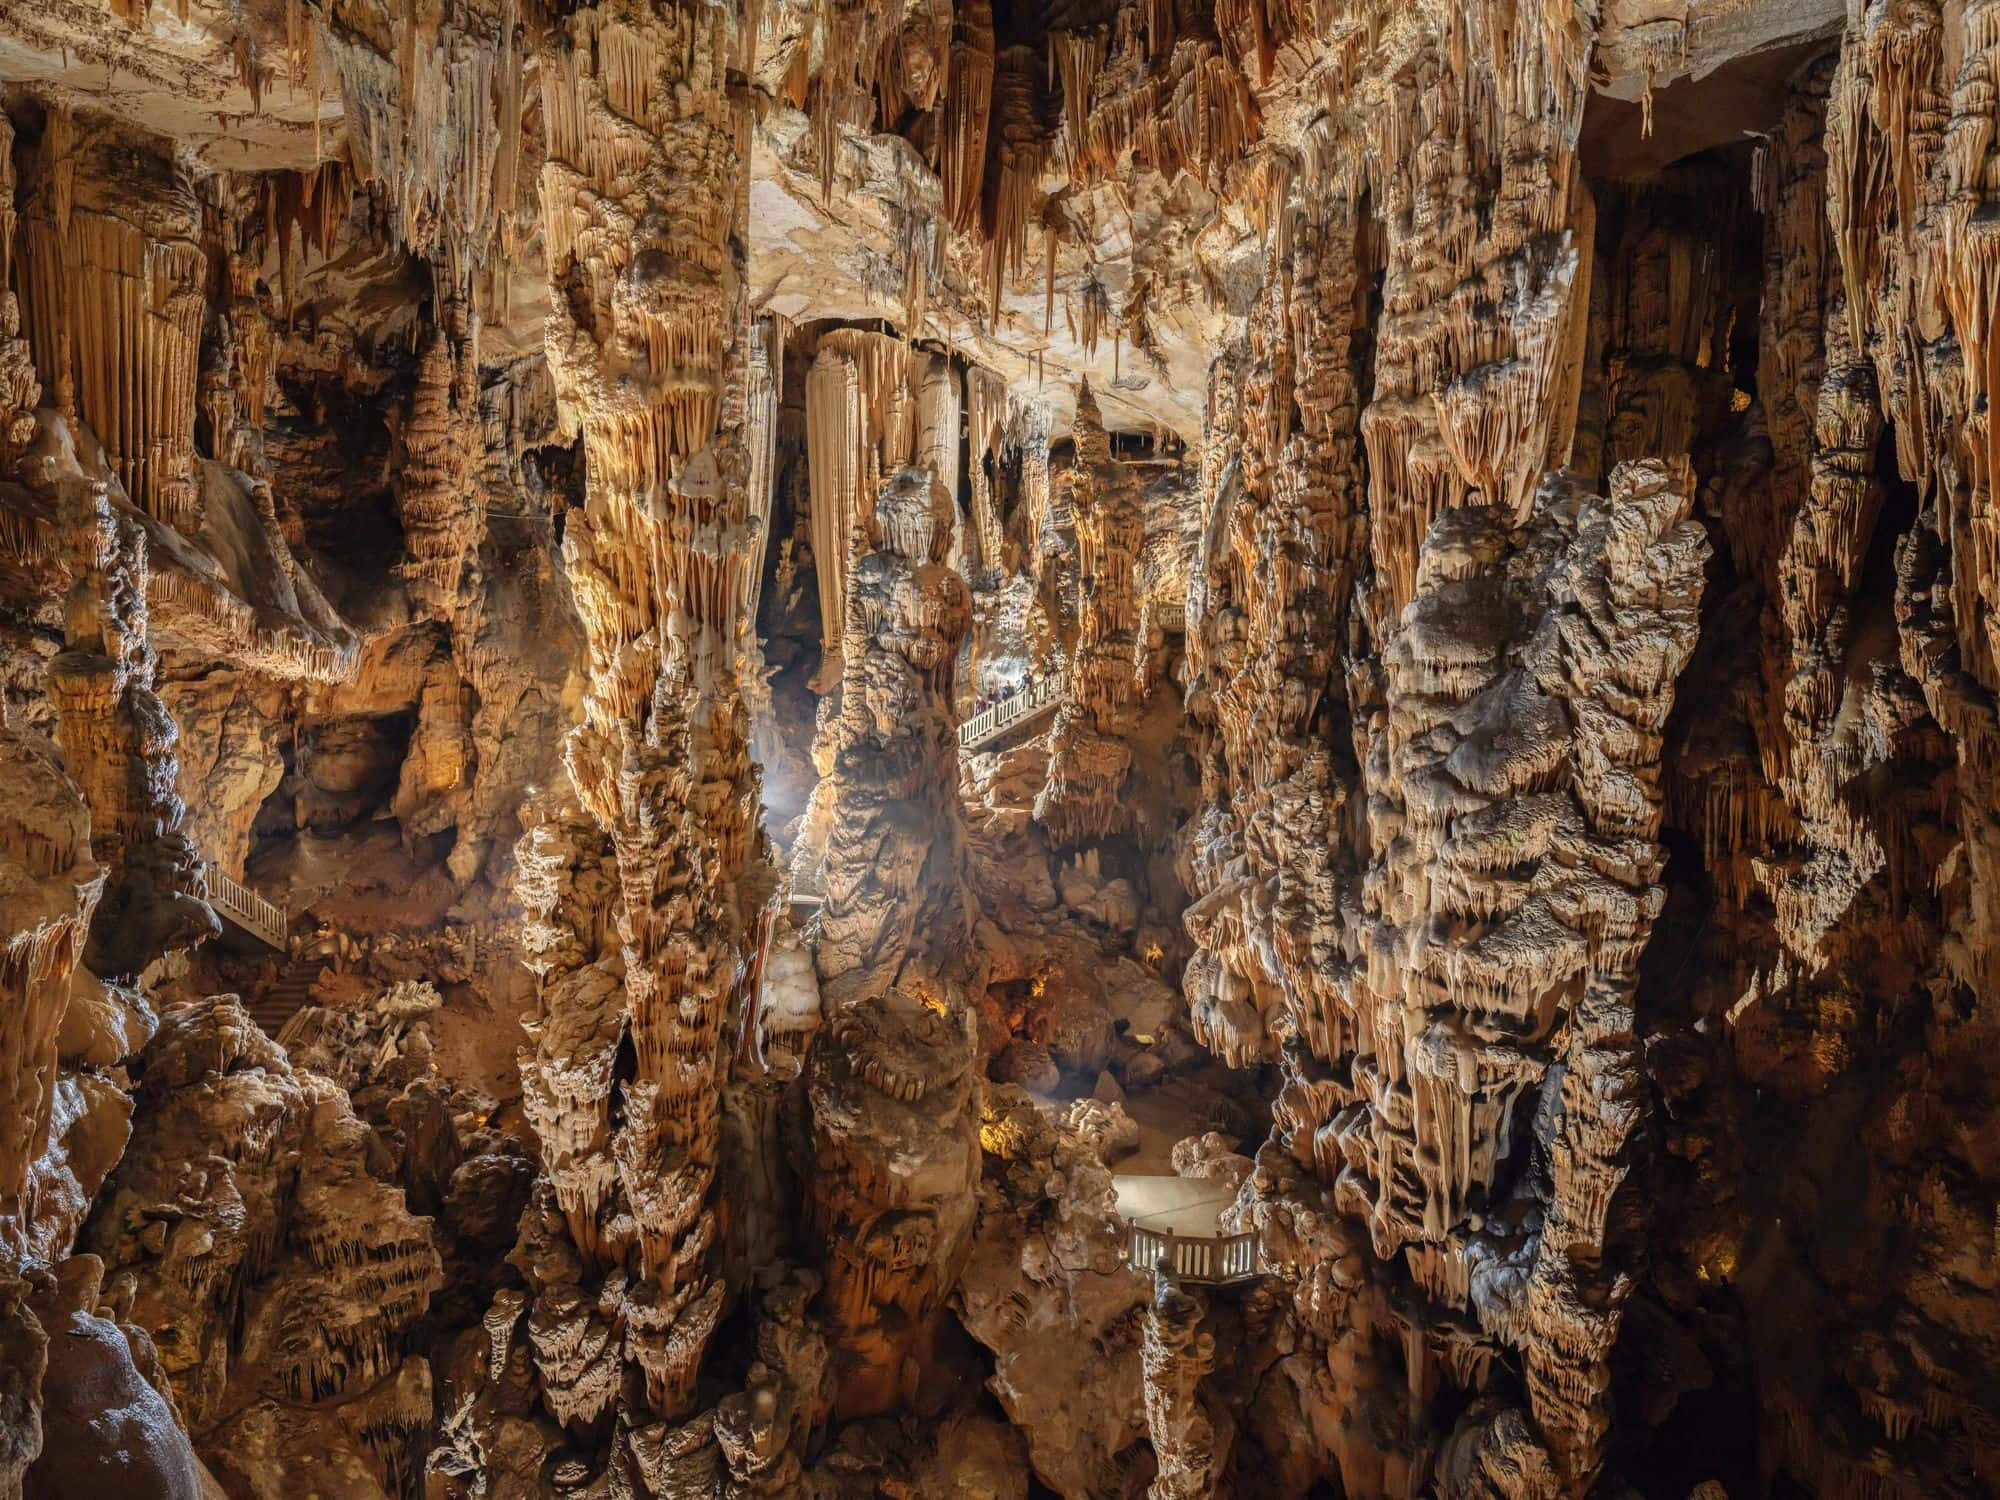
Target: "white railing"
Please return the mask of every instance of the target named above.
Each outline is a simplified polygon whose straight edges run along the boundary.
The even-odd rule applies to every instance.
[[[209,863],[205,873],[205,880],[211,905],[241,928],[281,952],[286,947],[287,917],[282,908],[228,876],[219,866]]]
[[[1129,1229],[1128,1258],[1133,1269],[1149,1273],[1155,1270],[1163,1259],[1167,1260],[1173,1275],[1184,1281],[1222,1286],[1254,1279],[1261,1274],[1254,1231],[1218,1237],[1185,1236],[1133,1226]]]
[[[958,732],[962,748],[973,749],[1010,729],[1023,720],[1053,705],[1063,697],[1063,675],[1058,672],[1029,685],[1025,690],[991,705],[960,724]]]

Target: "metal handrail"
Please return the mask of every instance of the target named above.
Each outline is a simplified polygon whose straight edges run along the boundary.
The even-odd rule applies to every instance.
[[[240,927],[280,952],[285,949],[288,920],[284,909],[226,874],[219,866],[209,863],[204,876],[210,903]]]
[[[1059,700],[1063,694],[1063,673],[1057,672],[1030,685],[1026,691],[991,705],[960,724],[958,732],[962,748],[971,750]]]
[[[1173,1275],[1182,1281],[1211,1285],[1230,1285],[1255,1279],[1262,1275],[1255,1231],[1216,1236],[1184,1236],[1165,1231],[1149,1230],[1134,1224],[1129,1228],[1127,1256],[1134,1269],[1150,1273],[1165,1259]]]

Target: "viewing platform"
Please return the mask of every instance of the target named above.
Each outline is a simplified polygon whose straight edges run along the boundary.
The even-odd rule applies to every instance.
[[[1264,1272],[1254,1231],[1228,1232],[1220,1224],[1221,1213],[1235,1201],[1236,1195],[1210,1180],[1161,1175],[1115,1175],[1116,1210],[1127,1227],[1126,1259],[1134,1269],[1151,1274],[1164,1260],[1174,1278],[1193,1285],[1237,1286],[1261,1278]]]

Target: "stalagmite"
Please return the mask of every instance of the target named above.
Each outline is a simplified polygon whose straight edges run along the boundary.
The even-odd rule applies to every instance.
[[[148,636],[146,533],[136,516],[114,502],[104,482],[80,477],[66,480],[62,519],[72,585],[64,609],[65,648],[49,664],[49,684],[66,759],[78,772],[91,813],[92,846],[107,871],[106,893],[92,930],[91,965],[103,975],[132,975],[169,950],[186,947],[220,931],[207,903],[202,859],[181,827],[186,808],[177,791],[176,724],[154,689],[155,653]]]
[[[454,328],[432,327],[425,336],[411,408],[401,434],[404,454],[398,491],[399,506],[411,559],[404,570],[413,594],[427,611],[450,613],[465,560],[478,541],[477,489],[471,472],[476,438],[480,434],[477,400],[478,361],[476,316],[463,295],[445,299]]]
[[[405,1353],[404,1336],[420,1322],[441,1275],[430,1222],[407,1212],[403,1191],[376,1180],[367,1169],[369,1134],[332,1080],[292,1066],[230,995],[173,1005],[136,1065],[142,1078],[132,1148],[113,1176],[84,1240],[104,1264],[110,1296],[162,1351],[176,1401],[201,1450],[224,1472],[261,1467],[256,1449],[285,1439],[268,1424],[293,1405],[344,1406],[356,1429],[366,1428],[385,1394],[407,1407],[401,1421],[417,1425],[428,1402],[428,1378],[422,1359]],[[370,1452],[345,1422],[335,1422],[289,1448],[291,1472],[305,1477],[371,1470],[387,1488],[408,1461],[409,1428],[389,1452]]]
[[[1035,815],[1060,845],[1104,838],[1123,829],[1130,810],[1121,796],[1132,755],[1124,737],[1141,684],[1135,664],[1137,566],[1144,533],[1132,481],[1113,460],[1088,386],[1077,395],[1076,463],[1063,477],[1078,536],[1078,630],[1065,670],[1067,697],[1052,731],[1047,785],[1035,803]]]
[[[868,995],[895,981],[900,966],[928,950],[942,956],[966,940],[973,910],[965,879],[953,702],[959,643],[971,622],[966,585],[947,563],[953,508],[927,469],[901,468],[882,487],[874,508],[882,544],[857,558],[847,606],[841,708],[833,727],[833,831],[827,846],[823,879],[827,900],[814,946],[830,1013],[839,1013],[848,995]]]
[[[1144,1357],[1147,1426],[1161,1471],[1148,1490],[1149,1500],[1193,1500],[1214,1493],[1217,1473],[1225,1466],[1226,1452],[1218,1452],[1213,1424],[1203,1410],[1198,1387],[1215,1363],[1215,1335],[1200,1329],[1208,1307],[1201,1295],[1185,1290],[1164,1271],[1157,1275],[1154,1297],[1145,1322]]]
[[[0,480],[9,477],[16,462],[34,438],[34,413],[42,394],[32,350],[22,334],[20,304],[15,294],[12,269],[18,217],[15,207],[16,184],[13,163],[14,133],[10,125],[0,119]]]
[[[959,643],[970,624],[966,585],[946,564],[954,509],[929,470],[910,467],[885,481],[873,509],[882,544],[857,558],[847,607],[841,709],[833,728],[832,823],[822,880],[826,896],[813,937],[828,1026],[812,1057],[811,1223],[829,1258],[825,1302],[831,1335],[847,1366],[837,1406],[847,1413],[877,1412],[911,1397],[928,1361],[937,1317],[967,1253],[978,1159],[973,995],[984,980],[970,942],[975,910],[967,883],[952,704]]]
[[[0,1259],[11,1264],[54,1239],[45,1220],[57,1202],[41,1202],[39,1160],[49,1148],[58,1081],[58,1038],[104,877],[91,854],[89,809],[46,745],[13,728],[0,728],[0,755],[19,800],[10,799],[0,837],[0,920],[6,935],[0,951],[0,1055],[7,1063],[0,1135]]]

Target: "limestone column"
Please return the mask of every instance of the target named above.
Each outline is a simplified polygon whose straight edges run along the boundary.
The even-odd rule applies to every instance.
[[[584,714],[565,747],[575,806],[538,817],[521,859],[540,994],[523,1088],[543,1146],[548,1214],[539,1222],[530,1331],[551,1411],[586,1425],[619,1406],[629,1427],[684,1415],[725,1294],[713,1253],[724,1022],[754,959],[759,790],[738,678],[756,551],[745,440],[748,318],[743,284],[748,110],[727,79],[738,60],[744,19],[732,7],[607,0],[577,9],[550,33],[541,65],[548,152],[542,189],[552,295],[546,349],[560,404],[582,429],[587,501],[566,529],[565,561],[586,637]]]
[[[917,402],[911,388],[911,349],[899,339],[863,330],[837,327],[821,335],[818,352],[807,378],[807,438],[814,554],[818,574],[825,659],[813,682],[814,691],[825,694],[840,677],[839,647],[845,628],[845,601],[854,558],[873,545],[875,496],[886,476],[913,459],[917,429]]]
[[[402,463],[397,477],[396,496],[410,559],[401,567],[414,605],[422,611],[448,619],[454,611],[459,583],[467,555],[478,546],[484,523],[475,473],[484,434],[478,392],[478,320],[469,291],[439,296],[440,321],[424,330],[411,406],[401,432]],[[440,269],[433,274],[441,294],[448,274]]]
[[[759,612],[762,577],[762,554],[768,546],[770,521],[774,509],[780,408],[783,395],[784,334],[781,321],[767,319],[758,324],[748,342],[748,384],[746,400],[746,423],[749,470],[747,485],[750,525],[758,547],[758,561],[750,576],[746,616],[754,631]]]
[[[813,547],[821,613],[823,665],[814,682],[815,691],[826,693],[839,678],[839,652],[844,623],[844,602],[851,538],[862,490],[867,442],[857,367],[849,356],[825,347],[816,357],[806,381],[807,441]]]
[[[968,537],[958,523],[957,499],[961,475],[960,442],[961,405],[958,376],[947,356],[924,356],[921,372],[916,375],[916,440],[914,462],[930,473],[947,499],[952,520],[952,546],[947,562],[964,578],[976,573],[979,563],[975,537]]]
[[[838,1408],[849,1416],[879,1412],[911,1399],[927,1365],[931,1333],[968,1250],[979,1165],[975,1076],[977,1037],[971,998],[984,985],[971,946],[974,905],[967,890],[953,691],[959,648],[971,618],[964,582],[945,563],[951,532],[950,505],[928,471],[910,466],[884,484],[876,507],[882,542],[856,562],[848,605],[842,708],[832,730],[831,813],[824,874],[825,902],[813,935],[828,1027],[808,1062],[812,1107],[809,1220],[825,1261],[825,1306],[830,1338],[846,1357]]]
[[[967,553],[982,567],[1000,567],[1002,546],[999,499],[993,482],[1006,427],[1006,390],[1003,382],[991,372],[975,367],[967,371],[965,397],[968,425],[972,526],[976,543],[968,543]]]
[[[1137,618],[1136,584],[1144,528],[1132,481],[1110,457],[1108,438],[1087,384],[1079,392],[1075,422],[1076,462],[1066,476],[1078,541],[1077,637],[1065,666],[1065,699],[1051,732],[1048,778],[1035,803],[1035,815],[1059,846],[1101,839],[1126,828],[1131,813],[1121,795],[1131,763],[1130,707],[1142,684],[1134,665]]]

